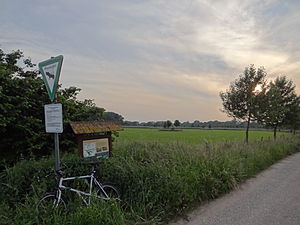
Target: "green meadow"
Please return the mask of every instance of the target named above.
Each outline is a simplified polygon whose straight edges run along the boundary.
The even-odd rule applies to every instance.
[[[165,143],[170,142],[179,142],[191,144],[202,144],[207,142],[211,142],[213,143],[217,142],[234,141],[244,141],[245,137],[245,130],[230,130],[196,129],[182,129],[182,131],[160,131],[159,129],[143,128],[125,128],[124,131],[119,131],[119,136],[116,140],[116,142],[130,141],[153,142]],[[259,131],[249,130],[249,141],[260,140],[268,140],[273,138],[273,131]],[[278,136],[288,135],[286,133],[282,132],[278,132]]]

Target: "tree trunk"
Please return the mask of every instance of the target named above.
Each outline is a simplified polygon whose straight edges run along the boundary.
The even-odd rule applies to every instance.
[[[273,137],[274,135],[274,140],[276,140],[277,129],[277,125],[275,125],[274,130],[274,134]]]
[[[246,132],[246,138],[245,143],[248,144],[248,140],[249,134],[247,133],[249,133],[250,119],[252,117],[249,116],[248,118]]]

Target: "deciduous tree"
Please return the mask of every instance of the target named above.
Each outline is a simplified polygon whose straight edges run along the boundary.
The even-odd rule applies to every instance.
[[[103,119],[105,121],[114,121],[119,123],[122,124],[124,119],[123,116],[120,115],[120,114],[113,112],[104,112],[102,120]]]
[[[264,98],[263,103],[258,111],[257,117],[259,121],[268,127],[272,127],[274,134],[274,139],[276,139],[277,130],[279,126],[283,125],[285,123],[289,123],[290,125],[296,122],[297,116],[297,112],[299,105],[299,99],[295,91],[295,86],[291,80],[289,80],[284,76],[280,77],[277,77],[274,82],[269,82],[268,89],[266,93]]]
[[[298,95],[298,101],[292,106],[292,110],[289,112],[288,112],[286,117],[283,123],[285,127],[291,129],[294,135],[296,132],[296,130],[300,129],[300,98]]]
[[[174,122],[174,126],[177,127],[179,127],[181,124],[179,120],[175,120]]]
[[[248,67],[246,67],[243,74],[239,76],[239,78],[232,82],[228,90],[220,93],[223,105],[223,112],[227,113],[227,115],[234,118],[234,119],[243,120],[247,122],[246,132],[246,136],[245,140],[248,144],[248,134],[249,130],[250,122],[256,120],[255,113],[260,106],[261,99],[265,91],[266,73],[263,67],[256,69],[253,64]]]
[[[173,123],[169,120],[167,120],[164,124],[164,128],[169,128],[172,124]]]

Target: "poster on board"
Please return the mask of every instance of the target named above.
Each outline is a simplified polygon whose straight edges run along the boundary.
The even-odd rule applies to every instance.
[[[102,139],[84,140],[83,143],[83,156],[84,158],[93,157],[98,157],[109,156],[109,139],[107,138],[100,138]]]

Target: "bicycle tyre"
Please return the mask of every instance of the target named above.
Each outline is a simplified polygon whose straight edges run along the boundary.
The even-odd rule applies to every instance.
[[[57,200],[56,192],[50,192],[52,193],[47,193],[42,196],[38,202],[36,206],[36,210],[40,217],[41,216],[46,215],[55,211],[59,213],[64,213],[66,210],[67,209],[65,201],[61,198],[59,202],[57,204],[58,198]]]
[[[121,199],[120,193],[117,187],[116,188],[113,184],[109,183],[105,183],[101,185],[103,189],[106,193],[108,196],[110,198],[106,200],[113,200],[120,201]],[[106,198],[106,197],[100,188],[98,188],[97,193],[97,195],[103,197],[101,198]]]

